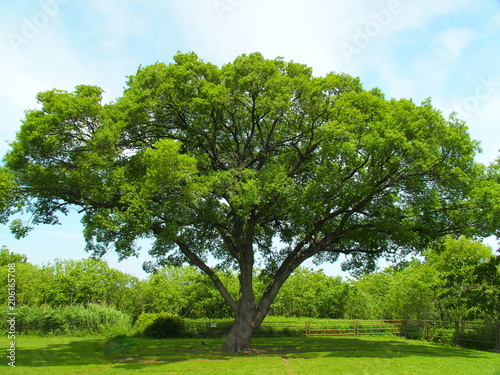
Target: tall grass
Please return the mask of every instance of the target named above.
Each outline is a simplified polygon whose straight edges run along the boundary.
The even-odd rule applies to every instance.
[[[16,332],[20,334],[49,335],[63,335],[80,336],[96,334],[103,335],[112,335],[129,333],[132,328],[131,319],[129,315],[104,305],[94,304],[89,304],[85,306],[81,305],[75,305],[58,308],[39,306],[35,307],[27,306],[20,306],[16,308]],[[5,318],[1,323],[1,329],[5,331],[8,327]],[[1,314],[5,316],[5,309]]]

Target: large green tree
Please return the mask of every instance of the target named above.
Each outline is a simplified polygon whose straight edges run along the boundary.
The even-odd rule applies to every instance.
[[[261,324],[281,286],[295,269],[309,258],[319,262],[335,262],[342,253],[348,256],[346,268],[370,268],[379,256],[402,255],[423,248],[431,241],[446,234],[482,230],[471,196],[483,177],[484,169],[473,161],[478,144],[470,139],[465,124],[454,117],[447,120],[427,101],[418,106],[410,100],[386,100],[378,89],[364,90],[358,79],[340,73],[314,77],[310,67],[281,59],[268,60],[258,53],[243,55],[221,67],[202,61],[193,53],[175,55],[173,63],[142,67],[129,79],[123,95],[111,104],[102,104],[102,89],[91,86],[78,86],[74,92],[53,90],[37,95],[42,108],[29,111],[6,159],[7,176],[1,179],[15,199],[31,212],[33,223],[57,223],[57,214],[75,206],[82,213],[88,250],[101,256],[112,247],[124,258],[136,254],[138,238],[154,238],[150,253],[158,259],[158,265],[191,263],[208,275],[236,317],[223,350],[238,351],[250,348],[252,332]],[[218,268],[238,270],[240,293],[234,299],[214,270]],[[270,281],[262,294],[254,295],[254,268],[259,266]],[[23,235],[26,229],[16,221],[14,229]],[[210,267],[209,257],[220,263]],[[13,175],[14,187],[8,182]]]

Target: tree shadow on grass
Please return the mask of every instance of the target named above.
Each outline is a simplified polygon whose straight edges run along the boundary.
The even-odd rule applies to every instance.
[[[483,358],[487,353],[475,350],[429,343],[420,341],[403,339],[398,337],[384,337],[365,337],[361,338],[349,337],[323,337],[307,338],[277,339],[269,344],[254,345],[258,352],[263,353],[270,353],[286,355],[291,358],[341,357],[348,358],[392,358],[412,356],[439,357]]]
[[[484,356],[483,352],[416,341],[390,337],[380,338],[323,337],[313,338],[300,337],[286,338],[260,338],[254,339],[253,349],[247,353],[232,355],[216,352],[223,345],[223,339],[154,339],[119,337],[111,339],[80,339],[66,343],[48,344],[44,347],[35,349],[19,349],[17,355],[17,363],[21,366],[43,367],[48,366],[111,365],[128,369],[137,369],[170,363],[193,360],[224,360],[262,356],[281,356],[285,358],[301,358],[305,359],[334,357],[353,358],[397,358],[411,356],[434,357],[456,357],[479,358]]]
[[[32,349],[20,347],[17,352],[17,363],[21,366],[43,367],[50,366],[106,365],[120,363],[143,363],[147,364],[176,362],[197,359],[210,359],[214,356],[221,359],[225,356],[214,355],[215,348],[220,347],[224,341],[220,340],[216,343],[213,339],[210,346],[200,340],[188,339],[178,339],[162,340],[122,337],[110,339],[101,338],[93,339],[80,339],[66,343],[48,344],[41,348]]]

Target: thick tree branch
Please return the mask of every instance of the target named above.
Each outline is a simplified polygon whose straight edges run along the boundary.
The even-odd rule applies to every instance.
[[[219,291],[226,302],[234,313],[236,314],[238,310],[238,305],[236,301],[231,297],[227,289],[224,285],[220,279],[212,269],[207,265],[193,252],[189,248],[185,243],[179,240],[174,241],[179,247],[182,253],[189,259],[191,263],[195,265],[207,275],[211,279],[215,286]]]

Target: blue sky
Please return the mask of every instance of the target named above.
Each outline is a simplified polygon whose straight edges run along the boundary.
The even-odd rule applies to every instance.
[[[366,89],[378,87],[390,98],[412,98],[417,103],[431,96],[434,105],[447,116],[454,111],[467,122],[472,137],[481,142],[483,152],[477,159],[486,165],[499,156],[500,122],[500,0],[420,0],[354,0],[348,1],[306,0],[106,0],[21,0],[0,2],[0,156],[8,150],[8,141],[14,139],[25,109],[37,108],[36,93],[54,88],[71,91],[78,84],[100,85],[105,91],[105,100],[110,101],[120,96],[128,75],[134,74],[139,66],[161,61],[169,63],[177,51],[194,51],[203,59],[220,65],[230,61],[240,54],[258,51],[270,59],[279,56],[312,66],[317,76],[333,71],[359,76]],[[72,214],[55,227],[39,226],[23,240],[14,240],[5,227],[0,227],[0,245],[6,245],[13,251],[26,254],[31,262],[39,264],[59,258],[86,258],[78,215]],[[147,257],[147,245],[140,259],[131,259],[118,263],[115,254],[105,256],[111,266],[142,277],[141,264]],[[339,273],[338,266],[323,266],[328,274]]]

